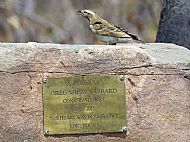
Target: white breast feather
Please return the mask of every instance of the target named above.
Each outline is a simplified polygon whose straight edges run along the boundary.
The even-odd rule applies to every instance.
[[[90,25],[91,30],[95,33],[97,31],[95,30],[93,25]]]

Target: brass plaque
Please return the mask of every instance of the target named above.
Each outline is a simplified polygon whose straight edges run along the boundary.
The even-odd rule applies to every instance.
[[[44,131],[46,135],[59,134],[66,134],[89,133],[115,132],[123,131],[123,129],[126,125],[126,108],[125,89],[125,85],[124,80],[121,76],[115,75],[109,76],[83,76],[71,77],[49,78],[45,79],[43,83],[43,97],[44,119]]]

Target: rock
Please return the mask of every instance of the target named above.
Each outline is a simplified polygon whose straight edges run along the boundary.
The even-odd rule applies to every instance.
[[[65,45],[38,43],[0,43],[0,99],[1,107],[0,116],[1,120],[0,125],[0,141],[7,142],[41,142],[45,141],[50,142],[73,142],[77,141],[84,142],[140,142],[170,142],[181,142],[190,141],[190,96],[190,51],[183,47],[172,44],[120,44],[115,46],[97,45]],[[42,79],[45,75],[54,76],[95,75],[107,75],[110,74],[125,74],[126,92],[128,130],[127,134],[123,133],[82,134],[72,135],[66,135],[44,136],[43,131],[43,117],[42,94]]]
[[[189,16],[190,10],[190,1],[188,0],[164,0],[163,3],[163,7],[161,13],[158,31],[156,40],[157,42],[172,43],[186,47],[189,49],[190,49],[190,20]]]

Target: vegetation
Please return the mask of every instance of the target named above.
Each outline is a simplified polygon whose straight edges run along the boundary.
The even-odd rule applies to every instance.
[[[27,42],[31,41],[42,42],[65,43],[74,44],[103,44],[94,37],[87,24],[87,23],[84,19],[77,15],[76,11],[83,9],[91,9],[98,13],[102,17],[114,24],[122,27],[137,35],[142,39],[148,42],[153,42],[155,41],[160,14],[161,8],[161,0],[94,0],[61,0],[57,1],[47,0],[0,0],[0,42]]]

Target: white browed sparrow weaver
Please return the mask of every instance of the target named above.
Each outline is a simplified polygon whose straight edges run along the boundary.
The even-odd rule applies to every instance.
[[[130,33],[124,29],[123,29],[108,22],[100,17],[94,12],[90,10],[82,10],[78,11],[78,14],[88,19],[90,28],[94,34],[95,34],[98,39],[102,41],[107,43],[108,44],[113,44],[127,42],[143,42],[137,36]]]

